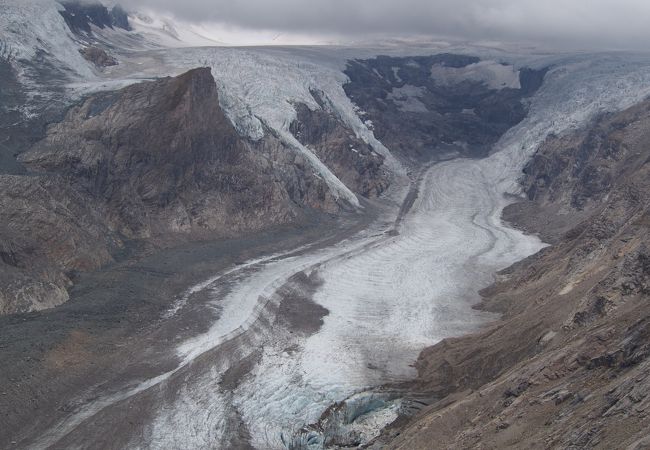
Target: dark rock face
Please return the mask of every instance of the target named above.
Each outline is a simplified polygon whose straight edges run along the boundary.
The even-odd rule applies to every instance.
[[[250,143],[242,140],[218,106],[216,87],[208,69],[198,69],[176,78],[134,85],[118,92],[95,96],[70,111],[64,121],[51,127],[46,139],[21,156],[21,160],[33,170],[59,173],[80,190],[105,202],[109,211],[108,220],[112,227],[128,238],[147,238],[170,231],[191,232],[205,229],[226,232],[233,226],[255,229],[263,225],[258,221],[246,221],[240,216],[248,210],[283,204],[273,221],[284,222],[293,216],[287,194],[274,180],[275,176],[270,168],[261,167]]]
[[[0,175],[0,256],[0,314],[4,314],[49,308],[68,300],[67,288],[72,284],[69,277],[73,270],[91,270],[111,260],[110,250],[121,243],[112,239],[110,231],[102,222],[101,211],[93,207],[94,199],[75,190],[59,176],[22,176]]]
[[[0,59],[0,137],[0,169],[0,173],[20,173],[24,171],[15,160],[14,154],[17,148],[21,148],[24,144],[23,139],[17,139],[16,134],[11,131],[16,128],[16,124],[20,123],[24,120],[19,110],[19,105],[25,101],[26,97],[16,77],[14,70],[9,62],[4,60]]]
[[[99,2],[84,2],[77,0],[65,0],[60,2],[64,8],[61,14],[72,32],[77,34],[81,33],[88,34],[92,34],[91,24],[102,29],[107,27],[110,28],[117,27],[126,30],[131,30],[126,12],[118,5],[109,10]]]
[[[646,101],[628,110],[601,118],[584,131],[548,139],[527,167],[522,182],[531,201],[509,207],[504,215],[532,232],[544,231],[555,245],[499,274],[499,281],[485,292],[484,308],[505,313],[503,319],[488,330],[472,336],[449,340],[423,352],[419,361],[419,389],[436,392],[443,397],[397,436],[387,437],[386,448],[423,449],[437,441],[442,448],[530,448],[542,443],[547,448],[647,448],[650,425],[650,289],[650,102]]]
[[[519,77],[521,86],[520,89],[522,95],[526,97],[531,96],[539,90],[543,84],[548,68],[540,70],[536,70],[528,68],[524,68],[520,70]]]
[[[576,209],[584,209],[590,203],[598,203],[610,192],[616,180],[615,175],[622,171],[624,165],[629,163],[626,157],[626,148],[620,143],[627,125],[618,121],[611,122],[605,118],[588,131],[568,137],[552,137],[527,165],[525,169],[524,188],[530,200],[541,202],[559,202]]]
[[[128,18],[128,13],[119,5],[115,5],[110,12],[112,26],[116,27],[121,28],[130,32],[131,28]]]
[[[45,138],[18,158],[31,173],[23,176],[0,176],[0,223],[4,226],[0,230],[0,274],[3,278],[0,314],[51,307],[67,299],[66,289],[74,272],[95,269],[110,261],[132,239],[158,247],[191,240],[236,236],[300,220],[308,209],[331,213],[339,212],[339,206],[324,181],[315,175],[310,163],[270,134],[256,143],[240,136],[220,108],[216,86],[209,69],[195,69],[181,76],[133,85],[119,91],[94,95],[69,110],[61,122],[50,125]],[[306,122],[301,125],[306,135],[319,137],[317,145],[327,164],[343,173],[351,151],[342,148],[349,133],[337,125],[324,134],[314,128],[316,123]],[[372,177],[381,175],[381,158],[369,154],[358,161],[347,177],[358,192],[369,195],[379,192],[387,183],[381,179],[373,185]],[[53,285],[58,295],[47,291]]]
[[[368,60],[356,60],[349,63],[345,72],[351,80],[345,87],[346,93],[366,114],[365,118],[372,122],[376,137],[391,150],[407,157],[426,160],[437,159],[450,153],[457,153],[463,156],[478,157],[486,155],[492,145],[509,129],[521,121],[527,115],[523,100],[534,93],[541,86],[546,71],[523,69],[517,73],[507,66],[496,64],[485,73],[495,78],[482,80],[476,73],[487,69],[478,58],[460,55],[441,54],[427,57],[394,57],[382,56]],[[507,77],[502,81],[498,80],[500,75]]]
[[[79,50],[82,56],[87,60],[92,63],[98,68],[113,66],[118,64],[117,60],[108,54],[102,49],[93,46],[89,46]]]
[[[300,142],[314,152],[319,159],[326,164],[341,181],[352,190],[366,197],[376,197],[388,187],[388,176],[383,166],[384,157],[374,152],[370,146],[356,137],[350,130],[344,127],[339,119],[321,102],[321,109],[312,111],[306,106],[302,104],[296,106],[298,118],[291,124],[290,131]],[[318,94],[314,94],[315,98],[319,99]]]

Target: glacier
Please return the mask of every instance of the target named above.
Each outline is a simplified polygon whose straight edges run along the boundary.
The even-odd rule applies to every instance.
[[[284,448],[289,433],[297,434],[303,425],[315,422],[330,405],[383,383],[410,379],[414,374],[411,366],[421,349],[446,337],[467,333],[491,318],[470,307],[479,300],[477,291],[491,283],[495,272],[540,250],[545,245],[536,237],[528,236],[503,224],[500,219],[503,208],[512,201],[510,196],[519,194],[517,180],[525,163],[546,136],[577,128],[599,114],[629,106],[650,94],[649,62],[642,58],[633,65],[621,65],[617,55],[565,57],[548,75],[547,82],[531,102],[529,117],[503,137],[491,156],[482,160],[455,160],[437,164],[427,170],[421,182],[420,195],[394,236],[387,232],[395,225],[386,216],[370,229],[336,247],[267,263],[256,273],[238,283],[220,302],[249,310],[242,331],[256,329],[264,313],[258,301],[272,301],[278,290],[296,272],[316,273],[324,281],[313,300],[329,311],[319,332],[303,340],[274,335],[261,328],[252,333],[258,336],[249,347],[241,345],[240,352],[251,352],[263,346],[261,361],[229,397],[211,401],[211,394],[218,391],[219,371],[200,376],[196,384],[186,386],[182,394],[154,423],[151,439],[157,447],[174,446],[188,441],[187,430],[192,429],[192,442],[201,447],[212,438],[199,435],[200,423],[217,423],[228,414],[227,401],[242,417],[257,448]],[[207,333],[178,346],[180,357],[204,355],[229,338],[225,332],[233,328],[230,314]],[[545,57],[539,64],[549,64]]]
[[[153,415],[142,433],[131,435],[131,448],[214,448],[229,440],[233,416],[244,424],[256,449],[296,447],[322,448],[327,436],[304,438],[303,427],[315,423],[332,404],[359,397],[386,383],[408,380],[415,375],[412,365],[422,349],[443,339],[473,331],[494,317],[471,307],[479,301],[478,291],[492,283],[496,272],[540,250],[546,244],[506,225],[500,219],[503,209],[521,192],[517,181],[526,162],[550,133],[558,134],[581,127],[600,114],[626,108],[650,95],[650,58],[640,54],[532,54],[477,46],[445,44],[444,51],[476,55],[487,61],[508,61],[512,66],[496,74],[490,67],[457,76],[484,77],[496,86],[516,82],[510,75],[521,67],[552,67],[541,90],[531,99],[529,116],[500,140],[489,157],[481,160],[456,159],[425,167],[416,178],[409,180],[404,165],[377,139],[343,89],[345,60],[379,54],[429,54],[441,51],[438,47],[374,49],[308,48],[176,48],[132,50],[120,54],[121,65],[98,75],[79,55],[69,32],[62,28],[54,2],[4,2],[8,7],[0,16],[3,30],[16,29],[16,36],[3,34],[25,61],[31,59],[43,41],[52,55],[74,73],[67,87],[71,98],[159,76],[175,75],[196,66],[209,66],[216,79],[222,107],[239,132],[253,140],[262,138],[266,128],[273,130],[290,148],[305,155],[336,196],[354,206],[361,205],[356,197],[321,161],[290,134],[289,125],[296,116],[294,105],[301,102],[313,109],[321,108],[311,94],[315,90],[356,135],[385,157],[394,181],[381,206],[383,213],[368,228],[333,245],[313,245],[246,262],[188,288],[162,317],[171,322],[184,315],[191,294],[205,291],[209,300],[202,307],[208,315],[218,306],[220,313],[205,332],[176,345],[176,368],[149,379],[138,380],[93,402],[39,438],[33,448],[47,448],[63,440],[85,442],[75,431],[102,425],[88,420],[109,409],[118,413],[145,394],[156,399]],[[298,273],[320,280],[312,301],[328,311],[319,330],[306,337],[273,326],[284,288],[302,289],[292,281]],[[387,401],[386,408],[365,416],[356,424],[369,439],[395,416],[395,404]],[[228,370],[250,356],[257,362],[231,389],[222,388]],[[416,184],[420,193],[409,212],[399,220],[395,219],[410,182]],[[34,14],[45,22],[40,31],[24,20]]]

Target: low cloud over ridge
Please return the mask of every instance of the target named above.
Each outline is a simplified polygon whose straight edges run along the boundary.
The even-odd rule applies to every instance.
[[[644,49],[650,44],[650,2],[645,0],[496,0],[233,0],[120,0],[121,4],[130,9],[147,8],[172,14],[181,19],[196,22],[216,22],[238,27],[304,34],[329,34],[355,37],[373,35],[440,35],[471,39],[494,39],[521,40],[557,45],[611,48]]]

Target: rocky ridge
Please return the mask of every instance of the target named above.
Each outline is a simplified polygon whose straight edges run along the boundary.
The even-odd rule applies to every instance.
[[[322,109],[311,110],[304,104],[296,105],[297,119],[290,125],[290,131],[301,143],[314,152],[319,159],[332,169],[333,173],[348,187],[366,197],[373,197],[378,195],[387,188],[388,175],[383,165],[384,158],[373,150],[371,146],[359,139],[348,129],[342,127],[340,121],[323,102],[320,96],[315,92],[311,94],[319,101]]]

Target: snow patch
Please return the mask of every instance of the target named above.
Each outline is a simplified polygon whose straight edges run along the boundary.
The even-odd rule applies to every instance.
[[[440,64],[433,65],[431,69],[431,75],[437,84],[444,86],[448,86],[456,84],[463,81],[471,81],[484,83],[491,89],[500,90],[506,88],[517,89],[521,88],[519,76],[519,71],[514,66],[506,65],[493,61],[481,61],[461,68],[450,67]]]
[[[419,98],[426,93],[426,88],[406,84],[408,85],[398,88],[393,88],[391,92],[387,95],[387,99],[392,100],[397,106],[400,111],[406,112],[425,113],[429,111]]]
[[[221,46],[226,44],[206,36],[206,30],[204,30],[198,25],[183,22],[173,18],[158,14],[154,12],[148,11],[144,13],[141,12],[129,14],[129,22],[133,30],[143,36],[149,41],[166,48],[185,47]]]
[[[398,83],[401,83],[402,81],[401,77],[399,76],[399,72],[400,68],[398,67],[392,67],[391,70],[392,68],[393,75],[395,79]]]

